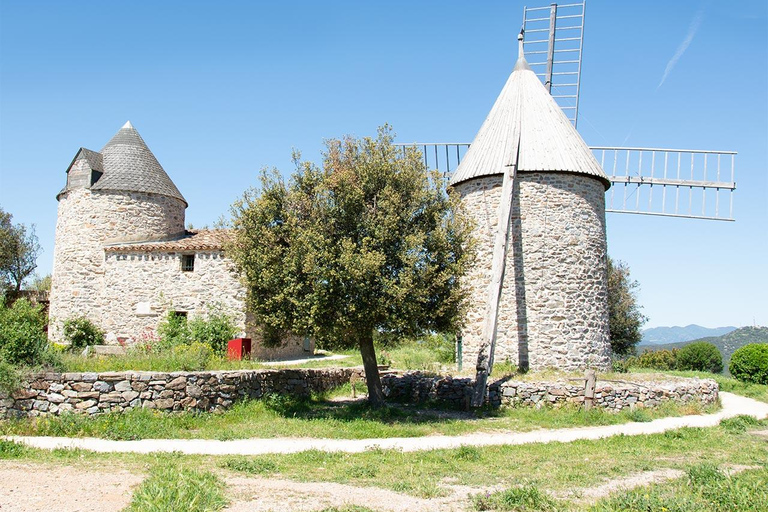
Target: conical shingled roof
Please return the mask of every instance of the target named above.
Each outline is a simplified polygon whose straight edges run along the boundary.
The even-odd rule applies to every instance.
[[[128,121],[107,144],[101,150],[104,173],[98,181],[90,187],[96,190],[114,190],[153,193],[179,199],[188,204],[184,198],[132,124]]]
[[[470,147],[451,178],[450,186],[478,177],[503,174],[508,166],[515,162],[514,150],[519,150],[518,172],[530,172],[535,171],[577,173],[597,177],[608,189],[610,182],[589,148],[558,105],[525,61],[521,42],[520,57],[514,69]],[[517,136],[520,142],[517,147]]]

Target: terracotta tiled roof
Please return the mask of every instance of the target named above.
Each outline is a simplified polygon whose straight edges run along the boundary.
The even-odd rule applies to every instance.
[[[221,250],[226,242],[230,240],[233,235],[231,230],[221,229],[216,230],[198,230],[186,231],[184,236],[172,240],[158,241],[147,241],[127,243],[122,243],[105,246],[105,251],[110,252],[176,252],[216,250]]]

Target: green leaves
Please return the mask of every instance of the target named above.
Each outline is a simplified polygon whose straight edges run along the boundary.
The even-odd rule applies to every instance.
[[[469,265],[469,222],[458,210],[458,199],[447,194],[438,175],[425,170],[421,153],[411,148],[403,149],[393,145],[390,127],[383,126],[375,138],[327,140],[322,169],[293,155],[297,170],[287,184],[276,171],[262,171],[259,188],[250,190],[232,207],[237,238],[228,251],[244,275],[249,291],[249,305],[257,324],[315,337],[320,344],[354,345],[360,330],[414,334],[430,330],[452,330],[458,325],[464,294],[457,281]]]

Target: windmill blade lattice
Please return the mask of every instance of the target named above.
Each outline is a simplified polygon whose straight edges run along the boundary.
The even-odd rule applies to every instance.
[[[585,1],[560,5],[554,4],[544,7],[524,7],[523,27],[525,35],[524,44],[526,60],[575,127],[578,120],[578,112],[585,12]]]
[[[733,221],[733,194],[736,188],[735,177],[735,158],[737,153],[732,151],[686,150],[678,149],[594,146],[590,148],[613,186],[606,192],[606,212],[639,214],[727,221]],[[415,147],[422,152],[427,169],[436,169],[441,172],[446,184],[469,147],[470,143],[413,143],[397,145],[401,147]]]

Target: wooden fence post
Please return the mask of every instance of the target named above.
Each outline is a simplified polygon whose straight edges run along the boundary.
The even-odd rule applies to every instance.
[[[595,395],[596,379],[596,372],[592,369],[588,369],[585,373],[585,379],[584,406],[585,410],[590,410],[593,405]]]

